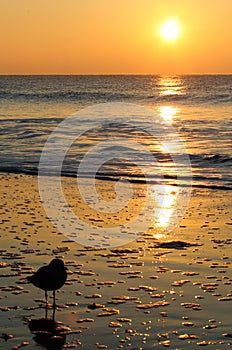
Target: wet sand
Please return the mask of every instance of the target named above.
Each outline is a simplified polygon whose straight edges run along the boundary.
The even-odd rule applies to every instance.
[[[209,349],[228,349],[232,344],[232,335],[231,314],[232,310],[231,233],[232,224],[231,192],[194,188],[188,210],[179,225],[172,233],[166,236],[160,234],[153,228],[135,241],[119,248],[105,249],[88,248],[77,244],[58,232],[49,221],[41,204],[37,186],[37,177],[21,175],[10,175],[2,174],[0,178],[1,182],[1,200],[0,211],[1,215],[0,284],[0,349],[38,349],[37,343],[42,340],[29,330],[30,320],[39,320],[45,316],[44,292],[25,282],[25,278],[39,267],[50,262],[55,257],[63,258],[69,270],[68,279],[63,288],[57,292],[57,300],[56,321],[60,322],[61,332],[42,345],[42,349],[64,349],[68,348],[87,349],[160,349],[167,347],[174,349],[195,349],[204,345]],[[73,195],[73,179],[65,179],[66,196]],[[78,210],[88,220],[94,220],[93,213],[80,206]],[[105,190],[105,194],[110,193],[106,189],[113,185],[104,181],[98,181],[97,185]],[[110,217],[104,218],[110,225]],[[136,200],[143,201],[142,195]],[[52,315],[52,305],[48,315]],[[52,304],[51,292],[49,300]],[[128,219],[122,216],[122,221]]]

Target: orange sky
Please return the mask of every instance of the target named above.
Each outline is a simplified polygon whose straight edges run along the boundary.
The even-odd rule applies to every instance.
[[[169,74],[232,73],[232,0],[61,0],[0,0],[1,9],[0,14],[0,74],[133,74]],[[166,41],[160,36],[160,27],[168,18],[176,18],[180,24],[180,36],[172,42]]]

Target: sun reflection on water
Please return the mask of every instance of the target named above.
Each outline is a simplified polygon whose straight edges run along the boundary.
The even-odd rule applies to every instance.
[[[162,106],[158,107],[158,112],[160,116],[164,119],[168,121],[172,121],[177,115],[179,112],[179,108],[167,105]]]
[[[155,202],[156,200],[157,209],[155,213],[155,218],[156,224],[155,226],[156,232],[154,232],[154,238],[159,239],[164,238],[171,227],[172,225],[172,220],[173,214],[175,210],[175,206],[177,198],[178,193],[175,189],[174,191],[172,186],[157,186],[155,190],[154,189]]]
[[[160,77],[159,83],[160,89],[160,95],[163,96],[182,95],[183,95],[184,91],[184,87],[182,81],[180,77],[173,76],[169,76],[167,77]]]

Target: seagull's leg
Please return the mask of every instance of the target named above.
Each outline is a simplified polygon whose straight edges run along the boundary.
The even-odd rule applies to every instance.
[[[53,290],[53,322],[55,319],[55,313],[56,307],[55,294],[55,290]]]
[[[45,289],[45,294],[46,306],[45,317],[47,320],[48,306],[48,299],[47,292]]]
[[[52,320],[55,321],[55,313],[56,309],[57,308],[53,307],[53,311]]]
[[[55,294],[55,290],[53,290],[53,307],[55,308],[56,307]]]

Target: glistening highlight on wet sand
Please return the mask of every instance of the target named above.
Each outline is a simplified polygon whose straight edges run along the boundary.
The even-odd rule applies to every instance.
[[[1,174],[1,229],[0,272],[1,276],[0,289],[0,349],[37,349],[40,342],[42,349],[63,349],[68,348],[89,349],[160,349],[167,347],[174,349],[194,349],[205,345],[209,349],[228,349],[232,344],[231,312],[232,308],[231,240],[231,191],[204,189],[193,189],[189,207],[184,217],[174,231],[167,236],[153,228],[132,243],[116,248],[101,249],[82,246],[62,235],[48,219],[40,201],[36,176]],[[56,320],[61,330],[47,336],[45,340],[33,331],[31,324],[45,317],[45,304],[43,291],[26,282],[26,278],[41,266],[50,262],[55,257],[62,258],[68,268],[68,278],[64,286],[57,293],[57,301]],[[64,184],[66,195],[75,209],[79,201],[72,192],[75,179],[65,178]],[[112,182],[97,181],[97,186],[104,191],[104,196],[111,196]],[[86,220],[94,220],[93,214],[85,208],[82,214]],[[143,200],[142,194],[137,197],[138,207]],[[50,303],[49,316],[52,317],[52,307]],[[110,216],[104,219],[110,224]],[[52,300],[49,292],[49,303]],[[138,191],[144,191],[138,186]]]

